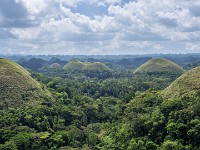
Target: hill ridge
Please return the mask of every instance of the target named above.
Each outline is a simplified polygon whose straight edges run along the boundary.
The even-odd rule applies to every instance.
[[[184,71],[184,69],[175,63],[166,59],[162,58],[156,58],[152,59],[148,61],[139,67],[134,71],[134,74],[159,74],[161,73],[166,74],[164,73],[169,74],[176,74],[181,75]]]
[[[105,63],[97,62],[81,62],[80,60],[76,59],[72,59],[69,63],[64,66],[63,69],[73,71],[79,71],[83,70],[92,71],[110,71],[111,69],[104,64]]]

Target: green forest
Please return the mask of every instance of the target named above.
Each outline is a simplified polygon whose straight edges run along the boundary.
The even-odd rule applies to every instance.
[[[21,59],[15,62],[4,58],[0,58],[0,150],[200,150],[200,68],[197,61],[184,64],[181,61],[179,64],[162,58],[143,58],[139,59],[140,63],[134,65],[128,65],[134,62],[127,59],[105,61],[98,59],[81,59],[64,60],[52,58],[47,61],[41,58]]]

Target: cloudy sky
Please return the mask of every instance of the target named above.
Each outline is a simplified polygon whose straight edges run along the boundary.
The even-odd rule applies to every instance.
[[[138,54],[161,53],[196,53],[200,52],[200,0],[0,0],[0,54],[64,54],[68,55],[75,54],[85,54],[89,55],[96,54]]]

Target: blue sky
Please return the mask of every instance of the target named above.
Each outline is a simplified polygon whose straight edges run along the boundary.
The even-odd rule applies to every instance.
[[[0,54],[62,54],[67,55],[80,54],[90,55],[125,54],[139,54],[162,53],[200,53],[200,0],[0,0]]]

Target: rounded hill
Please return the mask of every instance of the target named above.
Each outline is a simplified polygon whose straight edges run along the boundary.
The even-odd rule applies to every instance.
[[[7,106],[13,106],[21,103],[25,103],[34,104],[38,101],[43,97],[49,97],[50,95],[49,91],[44,91],[39,83],[31,77],[29,72],[16,63],[6,59],[0,58],[0,102],[5,104],[5,102]],[[34,100],[35,101],[30,101],[30,100]]]
[[[152,74],[156,74],[161,75],[159,74],[168,75],[182,75],[180,74],[184,73],[184,69],[178,65],[166,59],[162,58],[155,58],[157,59],[152,59],[148,61],[139,67],[133,72],[136,74],[147,74],[151,75]]]
[[[71,71],[83,71],[81,70],[90,71],[110,71],[111,69],[109,68],[104,64],[100,62],[92,62],[94,63],[86,62],[81,62],[80,60],[76,59],[72,59],[69,63],[64,66],[63,69]]]
[[[50,65],[49,68],[54,69],[61,68],[61,65],[57,63],[54,63]]]
[[[73,59],[63,67],[63,69],[71,71],[75,71],[82,70],[84,67],[84,63],[77,59]]]
[[[104,64],[100,62],[96,62],[92,63],[85,63],[85,65],[84,70],[93,71],[108,71],[112,70],[109,68]]]
[[[192,97],[196,96],[200,94],[200,67],[193,68],[195,69],[190,70],[181,76],[177,79],[171,84],[162,92],[162,96],[167,99],[173,98],[188,97]]]

